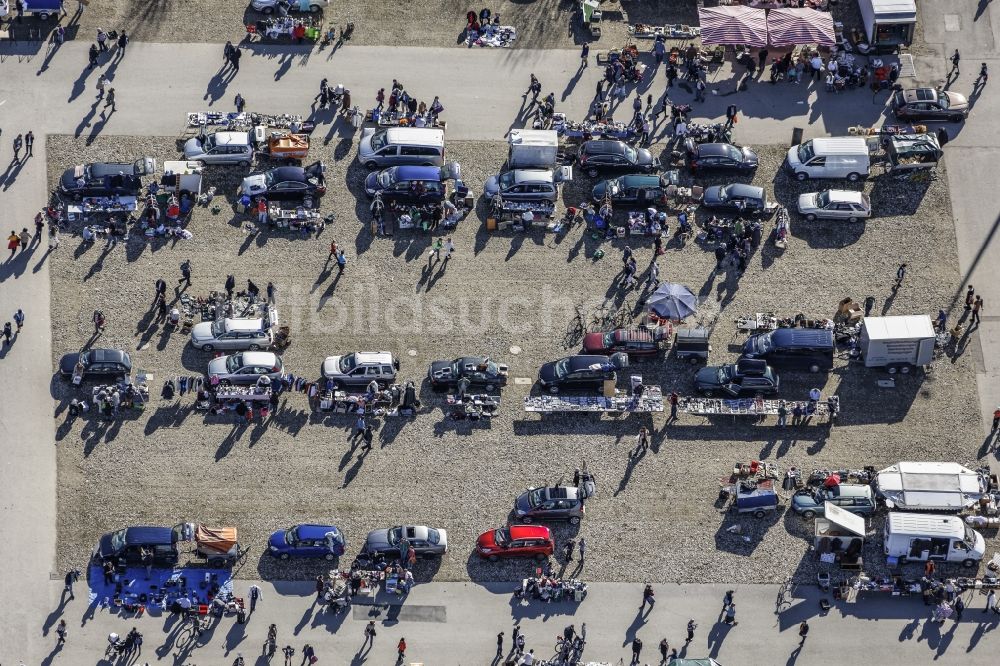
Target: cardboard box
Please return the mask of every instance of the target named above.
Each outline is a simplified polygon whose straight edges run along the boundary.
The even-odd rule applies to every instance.
[[[616,380],[604,380],[603,385],[603,393],[604,397],[614,397],[615,393]]]

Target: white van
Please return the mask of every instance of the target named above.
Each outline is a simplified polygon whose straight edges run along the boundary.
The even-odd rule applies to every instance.
[[[384,168],[395,166],[444,166],[445,145],[444,130],[436,128],[396,127],[387,128],[365,128],[359,143],[358,160],[368,169]]]
[[[806,141],[789,149],[786,162],[788,169],[795,178],[800,181],[817,178],[845,179],[852,182],[868,177],[870,170],[870,156],[865,139],[861,137],[823,137]]]
[[[985,554],[985,543],[983,537],[976,531],[964,524],[961,518],[954,516],[931,515],[918,513],[890,512],[887,517],[884,530],[884,552],[887,557],[896,557],[901,562],[930,560],[944,562],[958,562],[969,568],[976,566]]]

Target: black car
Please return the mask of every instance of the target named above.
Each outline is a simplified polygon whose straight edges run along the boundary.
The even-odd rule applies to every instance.
[[[934,88],[918,88],[898,91],[891,97],[891,108],[896,119],[903,121],[945,121],[960,122],[967,117],[969,110],[968,99],[959,93],[951,91],[938,90]]]
[[[302,199],[322,196],[327,191],[323,172],[325,168],[322,163],[318,162],[308,167],[286,166],[272,169],[268,171],[247,176],[242,182],[240,192],[252,197],[263,196],[267,199],[281,200]]]
[[[544,364],[539,370],[539,383],[543,389],[554,394],[563,389],[599,389],[606,380],[617,381],[616,370],[627,366],[627,357],[623,354],[616,354],[610,357],[601,355],[586,355],[580,354]]]
[[[446,360],[431,362],[428,372],[428,378],[434,390],[442,390],[456,385],[461,378],[469,379],[470,385],[484,387],[488,393],[507,384],[508,377],[508,369],[506,365],[494,362],[487,357],[462,357],[450,361]]]
[[[705,189],[702,202],[703,206],[716,211],[746,215],[759,215],[765,213],[767,206],[767,197],[763,188],[758,186],[736,183],[737,184],[711,186]]]
[[[659,175],[644,175],[632,174],[599,182],[593,189],[592,194],[593,201],[602,202],[606,195],[610,197],[614,205],[641,207],[655,206],[666,203],[667,199],[665,193],[666,181]]]
[[[173,528],[167,527],[137,526],[125,528],[103,535],[100,539],[92,554],[93,561],[98,564],[108,560],[123,564],[137,564],[141,562],[141,549],[146,548],[152,552],[154,564],[172,566],[178,562],[179,554],[177,544],[180,539],[180,525]]]
[[[59,372],[65,378],[71,377],[78,362],[83,364],[83,376],[110,377],[128,376],[133,368],[130,356],[127,352],[111,349],[92,349],[84,352],[67,354],[60,359],[59,366]]]
[[[108,163],[98,162],[75,166],[64,171],[59,183],[59,192],[76,200],[87,197],[136,196],[142,188],[141,176],[154,174],[156,167],[156,160],[150,157],[145,157],[133,163]]]
[[[609,140],[592,140],[584,143],[581,147],[578,154],[578,161],[581,169],[591,177],[595,177],[602,173],[653,173],[660,168],[660,161],[647,150],[640,148],[634,148],[621,141]]]
[[[697,144],[690,138],[685,144],[686,148],[687,161],[689,169],[696,174],[711,172],[727,172],[752,173],[758,166],[759,160],[757,154],[747,147],[739,147],[726,143],[707,143]]]
[[[706,395],[725,394],[734,397],[765,395],[773,395],[779,391],[779,377],[765,361],[753,359],[740,359],[737,363],[720,366],[710,366],[700,369],[695,377],[695,388]]]

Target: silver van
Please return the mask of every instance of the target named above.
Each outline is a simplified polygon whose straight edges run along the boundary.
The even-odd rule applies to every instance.
[[[816,178],[845,179],[852,182],[868,177],[870,172],[870,156],[866,141],[861,137],[822,137],[806,141],[789,149],[787,154],[786,165],[791,174],[799,181]]]
[[[420,166],[444,166],[445,147],[444,130],[433,128],[399,127],[365,128],[359,143],[358,159],[367,169],[372,169],[403,165]]]
[[[192,138],[185,143],[184,150],[185,159],[199,161],[207,165],[231,165],[248,166],[253,162],[254,151],[249,132],[220,131],[208,135],[204,135]]]
[[[229,350],[248,350],[252,351],[269,348],[273,341],[271,329],[265,326],[264,320],[260,318],[251,319],[225,318],[209,322],[200,322],[193,327],[191,335],[191,342],[193,347],[206,351],[212,351],[216,349]]]

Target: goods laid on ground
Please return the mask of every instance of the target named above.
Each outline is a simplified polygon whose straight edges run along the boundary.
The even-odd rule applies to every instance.
[[[652,412],[660,412],[664,411],[662,389],[658,386],[644,386],[641,395],[636,395],[616,389],[613,396],[531,396],[524,398],[524,408],[526,412],[539,412],[543,413],[560,412],[631,412],[635,413]]]
[[[779,407],[784,404],[790,419],[796,408],[802,411],[802,418],[827,416],[831,421],[840,413],[839,396],[831,396],[826,400],[814,401],[791,401],[771,399],[715,399],[695,397],[681,397],[678,404],[678,411],[698,415],[751,416],[761,416],[778,415]]]

